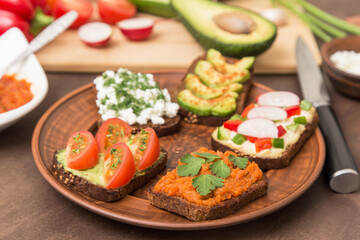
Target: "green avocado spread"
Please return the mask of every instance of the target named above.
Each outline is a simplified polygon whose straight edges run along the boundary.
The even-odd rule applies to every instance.
[[[92,168],[83,170],[78,170],[72,169],[67,167],[67,163],[66,158],[65,149],[61,149],[63,150],[59,150],[56,154],[56,158],[59,163],[62,164],[65,170],[77,176],[81,177],[94,184],[99,185],[105,187],[105,181],[103,175],[103,166],[104,156],[103,154],[99,154],[99,163]]]

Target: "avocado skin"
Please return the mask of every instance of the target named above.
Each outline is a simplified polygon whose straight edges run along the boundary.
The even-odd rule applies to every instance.
[[[232,113],[236,111],[236,99],[239,95],[236,93],[231,91],[217,98],[213,99],[204,99],[196,97],[190,90],[185,89],[180,92],[177,96],[178,104],[184,109],[196,114],[200,116],[211,116],[209,115],[225,117]]]
[[[211,38],[203,34],[194,28],[191,24],[182,14],[180,10],[176,8],[175,4],[175,0],[172,0],[171,4],[173,8],[177,14],[179,19],[196,40],[206,49],[213,48],[221,52],[224,56],[239,58],[247,56],[257,56],[264,52],[271,46],[275,39],[277,34],[276,26],[269,21],[265,19],[264,20],[268,22],[273,26],[274,30],[273,35],[269,38],[262,41],[263,42],[249,43],[229,44],[213,38]],[[177,1],[181,2],[181,0],[177,0]],[[234,7],[235,11],[237,7]],[[218,3],[216,4],[223,5]],[[196,1],[198,0],[191,0]]]

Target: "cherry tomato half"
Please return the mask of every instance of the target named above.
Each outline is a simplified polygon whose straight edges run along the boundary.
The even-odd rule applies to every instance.
[[[97,144],[93,136],[90,132],[86,131],[80,131],[72,134],[69,139],[67,143],[66,152],[67,166],[70,168],[79,170],[83,169],[87,169],[95,166],[98,162],[98,149]]]
[[[160,154],[160,145],[159,140],[155,132],[152,128],[146,128],[141,130],[134,138],[133,143],[130,147],[134,157],[136,166],[138,171],[140,171],[149,167],[157,160]]]
[[[127,0],[98,0],[98,8],[99,14],[103,21],[110,24],[113,24],[122,20],[130,18],[134,16],[136,12],[136,8],[134,4],[133,4]]]
[[[125,143],[121,142],[122,143],[117,143],[113,145],[105,151],[104,166],[104,179],[105,177],[106,188],[115,188],[120,187],[130,182],[130,180],[134,177],[136,170],[134,159],[132,154],[129,148]]]
[[[91,16],[93,12],[93,6],[91,1],[87,0],[56,0],[53,7],[53,15],[56,19],[60,17],[66,13],[71,10],[75,10],[78,14],[78,18],[75,21],[70,27],[72,28],[76,28],[87,22],[87,21]]]
[[[131,127],[125,122],[120,119],[116,118],[111,118],[104,122],[99,129],[97,133],[95,138],[97,142],[98,146],[99,152],[104,152],[112,145],[119,142],[126,142],[129,138],[131,134]]]

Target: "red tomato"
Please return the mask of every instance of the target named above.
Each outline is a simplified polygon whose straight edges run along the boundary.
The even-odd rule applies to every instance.
[[[130,181],[134,176],[136,171],[134,159],[132,154],[129,148],[125,143],[121,142],[113,145],[109,148],[107,150],[105,154],[104,163],[104,175],[106,186],[106,188],[115,188],[120,187],[130,182]]]
[[[242,120],[240,119],[236,120],[229,120],[225,122],[224,123],[224,128],[226,128],[232,131],[237,131],[238,126],[242,123]]]
[[[17,27],[18,28],[22,31],[28,40],[29,42],[33,38],[29,32],[30,27],[29,23],[20,17],[13,13],[8,11],[2,10],[0,8],[0,36],[9,29],[13,27]]]
[[[93,10],[93,6],[91,1],[87,0],[56,0],[53,7],[53,15],[56,19],[60,17],[66,13],[71,10],[74,10],[79,14],[77,20],[69,27],[73,28],[76,28],[80,26],[86,22],[91,17]]]
[[[0,8],[7,11],[12,12],[25,20],[30,21],[33,19],[35,12],[34,6],[33,6],[31,1],[29,0],[0,0]]]
[[[95,138],[98,145],[99,152],[104,152],[112,145],[119,142],[126,142],[129,138],[131,134],[131,127],[125,122],[120,119],[116,118],[111,118],[104,122],[99,129],[97,133]]]
[[[284,135],[284,133],[285,135],[287,131],[285,131],[287,130],[283,128],[282,125],[278,125],[280,126],[277,126],[278,130],[278,137],[280,137]]]
[[[158,159],[160,152],[160,145],[159,140],[155,132],[152,128],[146,128],[141,130],[135,137],[133,143],[130,147],[132,151],[138,171],[140,171],[149,167]]]
[[[285,109],[288,115],[287,117],[289,118],[290,117],[294,115],[300,115],[301,111],[301,109],[299,105],[294,105],[296,106],[292,106],[285,108]]]
[[[241,115],[244,119],[245,118],[250,110],[255,107],[255,104],[253,103],[249,105],[243,110],[243,111]]]
[[[272,146],[271,138],[263,138],[259,139],[256,139],[254,143],[255,144],[256,152],[259,152],[266,149],[270,149]]]
[[[110,24],[113,24],[122,20],[130,18],[134,16],[136,12],[136,8],[134,4],[133,4],[127,0],[99,0],[98,3],[98,8],[99,14],[103,21]]]
[[[98,163],[98,148],[95,140],[93,136],[90,132],[86,131],[81,131],[75,133],[71,135],[67,143],[66,152],[67,165],[69,168],[81,170],[82,169],[86,169],[90,168],[94,166]]]

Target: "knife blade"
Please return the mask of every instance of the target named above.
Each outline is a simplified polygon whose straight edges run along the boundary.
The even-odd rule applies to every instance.
[[[77,12],[72,10],[62,16],[52,23],[38,34],[30,43],[29,46],[2,68],[0,70],[0,78],[14,65],[38,50],[53,40],[61,33],[65,30],[76,20],[78,16]]]
[[[360,175],[354,160],[348,147],[340,127],[331,107],[329,95],[321,72],[311,52],[300,36],[299,38],[298,36],[296,44],[296,56],[298,75],[302,92],[304,96],[304,98],[313,103],[319,115],[320,120],[319,125],[324,137],[326,148],[326,158],[325,167],[329,180],[329,185],[332,190],[339,193],[350,193],[358,189],[360,184]]]

